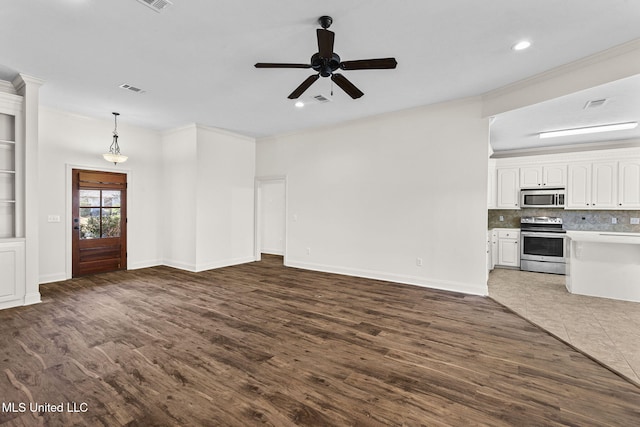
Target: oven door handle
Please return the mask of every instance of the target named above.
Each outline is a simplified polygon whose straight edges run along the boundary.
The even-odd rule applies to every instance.
[[[549,233],[539,232],[521,231],[521,236],[529,236],[545,238],[565,238],[567,237],[565,233]]]

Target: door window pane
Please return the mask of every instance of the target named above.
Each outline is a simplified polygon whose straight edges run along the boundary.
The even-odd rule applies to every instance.
[[[112,191],[114,190],[102,190],[102,207],[120,207],[120,191],[118,190]]]
[[[79,192],[79,201],[80,207],[100,207],[100,190],[84,190],[80,189]]]
[[[90,239],[120,237],[121,233],[121,191],[117,190],[79,190],[79,199],[80,204],[79,213],[80,239]]]
[[[80,208],[80,217],[79,221],[80,231],[80,239],[89,239],[100,238],[101,233],[100,220],[100,208]]]
[[[101,238],[120,237],[120,208],[102,208],[102,231]]]

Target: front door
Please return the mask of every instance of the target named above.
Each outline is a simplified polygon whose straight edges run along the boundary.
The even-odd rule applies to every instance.
[[[126,234],[126,202],[127,178],[126,174],[73,169],[73,199],[72,204],[73,214],[72,247],[73,256],[72,265],[72,276],[76,277],[91,274],[126,269],[127,265]]]

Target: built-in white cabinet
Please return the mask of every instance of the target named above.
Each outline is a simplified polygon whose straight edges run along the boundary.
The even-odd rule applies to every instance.
[[[500,209],[519,209],[519,192],[520,188],[519,181],[519,168],[515,167],[516,168],[497,168],[497,182],[496,203],[496,207]]]
[[[25,292],[25,255],[24,240],[12,239],[0,240],[0,309],[24,304]]]
[[[632,159],[630,160],[620,161],[618,165],[618,207],[625,209],[640,209],[640,159]]]
[[[497,251],[495,265],[501,266],[520,268],[520,229],[495,229],[493,230],[497,235]]]
[[[555,187],[566,187],[566,165],[560,165],[527,166],[520,168],[520,188]]]
[[[20,193],[17,189],[22,178],[18,167],[21,163],[18,158],[20,154],[20,143],[17,137],[17,120],[21,119],[20,97],[10,94],[0,94],[0,239],[13,238],[20,234],[16,227],[21,204]]]
[[[20,75],[11,83],[0,80],[0,309],[39,302],[40,298],[37,280],[37,257],[29,257],[29,251],[37,253],[38,249],[37,244],[28,246],[26,236],[37,241],[37,227],[31,227],[29,234],[26,227],[26,186],[25,173],[26,169],[37,170],[38,156],[34,155],[27,161],[27,145],[30,153],[36,153],[33,141],[35,141],[33,129],[37,127],[37,101],[29,104],[24,99],[37,100],[37,83],[35,79]],[[30,200],[37,199],[37,178],[35,184],[29,183],[36,189],[30,193]],[[31,221],[29,225],[37,223]],[[26,141],[32,142],[29,146]]]
[[[617,199],[618,167],[618,162],[614,161],[608,161],[606,162],[589,162],[571,163],[568,167],[568,175],[566,209],[614,209],[618,207]]]

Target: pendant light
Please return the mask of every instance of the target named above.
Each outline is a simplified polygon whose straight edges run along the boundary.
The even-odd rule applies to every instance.
[[[125,162],[128,158],[127,156],[120,154],[120,148],[118,144],[117,122],[117,118],[119,113],[113,111],[114,119],[114,123],[113,140],[110,146],[108,153],[104,153],[103,156],[104,159],[117,165],[119,163]]]

